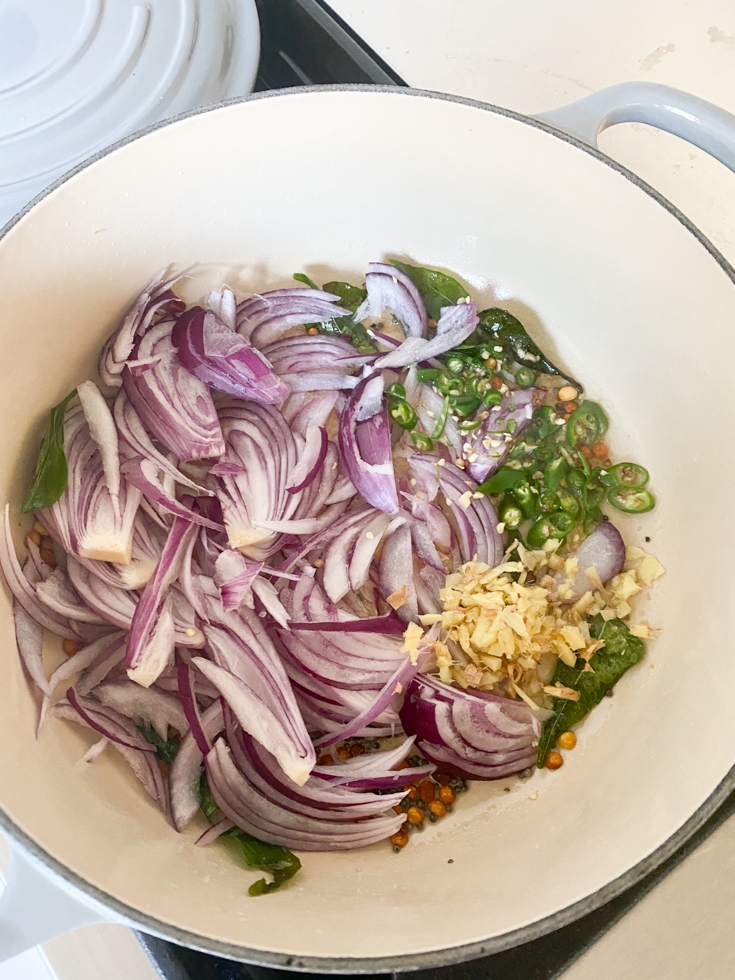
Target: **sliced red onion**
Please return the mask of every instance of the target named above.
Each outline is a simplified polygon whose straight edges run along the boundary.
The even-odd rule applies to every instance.
[[[364,386],[361,386],[361,392],[356,406],[355,417],[357,422],[365,422],[380,412],[383,406],[384,379],[382,375],[373,375],[366,378]]]
[[[296,442],[281,413],[275,407],[238,402],[225,402],[220,408],[220,416],[227,444],[226,463],[236,468],[234,472],[227,473],[218,468],[218,497],[221,503],[230,546],[242,550],[245,555],[255,561],[262,561],[279,549],[280,541],[278,533],[259,526],[259,522],[298,519],[304,516],[302,505],[313,491],[311,487],[298,493],[287,493],[286,484],[297,462]]]
[[[444,396],[431,385],[419,383],[417,399],[413,404],[425,433],[430,436],[435,429],[438,421],[442,415],[443,410]],[[463,446],[466,440],[464,434],[460,433],[458,426],[452,415],[448,413],[441,438],[441,443],[449,447],[453,450],[455,458],[461,458],[463,450]]]
[[[183,711],[185,723],[183,727],[179,726],[179,731],[184,733],[187,722],[199,749],[204,757],[212,746],[202,727],[202,721],[197,703],[194,685],[194,672],[190,665],[183,660],[179,660],[177,671],[178,697]]]
[[[223,288],[210,291],[206,299],[206,304],[232,331],[236,330],[237,310],[237,301],[234,292],[226,286],[221,287]]]
[[[430,454],[416,454],[409,459],[410,470],[432,501],[440,488],[455,518],[459,534],[463,562],[476,559],[493,567],[501,562],[504,552],[503,542],[497,530],[498,516],[488,497],[484,494],[476,498],[477,487],[473,480],[468,480],[466,474],[455,465]]]
[[[390,514],[378,513],[364,528],[360,526],[360,532],[354,546],[349,566],[349,584],[352,591],[357,592],[364,584],[368,578],[372,561],[376,551],[391,520]]]
[[[127,481],[144,493],[148,500],[160,505],[167,512],[192,523],[204,526],[216,531],[224,530],[222,525],[210,520],[197,511],[186,506],[183,502],[173,497],[159,477],[159,468],[158,463],[140,456],[136,456],[126,460],[122,465],[121,469]]]
[[[47,527],[55,529],[65,550],[80,557],[128,564],[131,559],[133,526],[141,495],[139,490],[121,480],[117,496],[110,493],[102,454],[91,434],[81,405],[67,410],[65,417],[64,446],[68,468],[68,481],[66,489],[57,502],[47,509],[40,512],[41,520]]]
[[[427,565],[436,569],[441,572],[445,571],[444,565],[437,551],[430,531],[426,524],[420,521],[413,521],[410,526],[410,531],[412,540],[417,556]]]
[[[150,797],[160,806],[164,813],[168,813],[168,794],[154,751],[133,749],[123,744],[110,739],[112,745],[126,760]],[[53,715],[93,728],[66,700],[61,700],[52,709]],[[126,729],[133,724],[123,719]]]
[[[301,622],[289,621],[289,628],[296,630],[332,632],[369,633],[378,633],[396,636],[403,636],[406,626],[404,621],[391,609],[389,613],[373,617],[357,618],[335,621]]]
[[[403,821],[403,814],[397,815],[390,808],[396,801],[396,795],[375,798],[377,807],[383,807],[383,812],[362,821],[354,812],[355,807],[345,807],[346,812],[324,809],[317,817],[308,812],[306,804],[301,804],[297,813],[283,807],[283,794],[270,789],[260,773],[250,766],[247,777],[235,765],[230,751],[223,740],[219,738],[206,761],[207,774],[213,797],[224,814],[242,829],[268,842],[301,850],[331,850],[365,846],[387,837],[398,830]],[[279,800],[276,804],[266,794]],[[241,765],[246,757],[241,753]],[[345,791],[344,796],[349,799],[350,793]]]
[[[99,638],[88,644],[72,656],[67,658],[54,670],[49,679],[49,686],[52,692],[61,684],[68,681],[82,670],[86,670],[96,663],[111,657],[119,651],[124,655],[125,634],[119,631]],[[92,688],[81,682],[76,686],[79,694],[86,695]]]
[[[288,614],[280,601],[278,593],[273,584],[261,577],[257,577],[253,583],[253,591],[261,603],[265,610],[277,624],[288,630]]]
[[[205,754],[190,729],[181,741],[171,768],[169,781],[172,821],[176,830],[182,832],[199,810],[199,789]],[[224,727],[224,717],[219,699],[203,712],[201,719],[201,726],[204,738],[204,745],[208,746]]]
[[[166,280],[166,271],[156,276],[145,288],[135,301],[120,327],[108,338],[101,351],[98,367],[103,383],[111,387],[119,387],[122,383],[121,374],[131,354],[136,336],[145,332],[152,322],[156,314],[181,312],[185,304],[175,296],[170,287],[176,282],[176,278]]]
[[[174,350],[171,338],[174,322],[166,321],[150,329],[136,344],[134,352],[136,358],[157,357],[158,361],[147,367],[127,367],[123,374],[123,382],[126,393],[133,407],[149,431],[180,460],[185,461],[222,456],[225,449],[217,415],[208,386],[183,367]]]
[[[286,414],[286,403],[282,408],[285,417],[290,423],[291,429],[294,434],[304,435],[310,426],[324,426],[328,418],[334,409],[340,396],[338,391],[325,391],[316,394],[306,402],[301,402],[291,419]],[[304,394],[291,396],[295,398],[307,398]]]
[[[193,658],[193,662],[230,704],[244,728],[260,740],[279,760],[287,774],[296,782],[305,780],[315,761],[314,750],[298,709],[288,676],[274,646],[258,616],[247,609],[221,615],[222,624],[213,622],[203,627],[208,647],[217,663],[212,664],[202,658]],[[218,611],[212,607],[212,619]]]
[[[322,467],[327,451],[329,441],[326,429],[322,427],[310,426],[305,433],[305,443],[300,457],[286,484],[286,491],[290,493],[296,493],[306,488],[316,478]]]
[[[225,611],[236,609],[244,602],[249,608],[253,608],[253,602],[251,592],[253,583],[263,567],[263,562],[250,562],[238,550],[225,549],[216,560],[215,565],[214,582],[219,591]]]
[[[210,681],[215,685],[234,712],[243,729],[249,732],[260,742],[269,748],[286,774],[298,785],[302,785],[307,780],[314,763],[305,758],[303,752],[294,751],[294,743],[272,710],[260,700],[248,684],[228,671],[202,658],[194,658],[194,662]]]
[[[407,525],[401,525],[387,537],[383,545],[378,572],[380,589],[385,599],[405,587],[406,601],[396,609],[397,615],[406,622],[415,620],[418,614],[418,607],[414,581],[413,554],[411,528]]]
[[[528,705],[486,694],[480,696],[474,692],[460,691],[443,684],[436,679],[417,674],[409,687],[400,715],[405,730],[417,736],[416,745],[424,756],[445,771],[472,779],[495,779],[522,771],[534,763],[537,752],[534,744],[540,731],[539,721]]]
[[[142,723],[153,728],[163,741],[167,741],[169,727],[175,729],[182,735],[186,732],[189,723],[181,702],[174,696],[154,687],[145,688],[125,678],[117,678],[113,680],[106,680],[94,689],[94,696],[102,703],[138,723]]]
[[[416,590],[419,614],[437,614],[443,612],[443,604],[440,598],[440,590],[446,585],[446,575],[429,566],[425,566],[414,573],[414,586]]]
[[[573,594],[564,596],[563,601],[571,603],[576,601],[589,591],[594,591],[595,587],[586,574],[588,569],[595,569],[603,585],[622,571],[624,566],[626,549],[622,536],[613,524],[607,521],[602,523],[586,538],[582,542],[577,550],[569,556],[578,560],[578,569],[571,586]],[[557,586],[566,582],[567,578],[563,571],[555,575]]]
[[[0,535],[0,563],[8,587],[19,604],[34,621],[56,635],[73,640],[78,639],[77,634],[67,619],[59,615],[49,608],[36,597],[35,587],[26,576],[18,563],[10,527],[9,506],[6,505],[3,524]]]
[[[82,603],[72,586],[67,576],[60,568],[53,570],[52,574],[36,585],[36,595],[48,607],[71,621],[89,623],[106,626],[106,621]]]
[[[275,290],[259,294],[239,304],[237,316],[238,332],[249,338],[256,347],[261,348],[272,343],[288,329],[313,322],[325,322],[340,316],[349,316],[350,312],[336,305],[337,295],[309,288],[290,288]]]
[[[402,643],[399,637],[363,632],[313,632],[292,630],[279,632],[279,638],[287,670],[293,664],[301,671],[322,682],[329,688],[376,691],[382,687],[406,656],[400,652]]]
[[[352,557],[357,546],[356,543],[361,536],[369,533],[368,529],[373,520],[372,512],[368,512],[361,521],[353,523],[332,540],[326,552],[324,560],[324,589],[331,601],[335,603],[344,597],[351,588],[349,573]]]
[[[222,818],[206,830],[195,842],[195,846],[201,847],[209,844],[220,837],[221,835],[234,828],[235,824],[227,818]]]
[[[103,736],[85,752],[82,758],[87,763],[93,763],[111,743],[107,737]]]
[[[28,676],[43,694],[50,698],[53,692],[44,670],[42,657],[43,645],[43,628],[26,611],[16,599],[13,603],[14,622],[17,647],[21,661]]]
[[[154,746],[146,740],[135,729],[131,730],[129,725],[124,724],[125,720],[123,716],[113,709],[109,708],[102,710],[99,703],[88,698],[79,697],[71,686],[66,692],[66,699],[87,725],[114,742],[140,751],[156,753]]]
[[[412,516],[424,522],[427,526],[433,542],[446,553],[451,549],[452,531],[449,522],[439,507],[426,500],[424,496],[404,495],[410,505]]]
[[[174,623],[167,591],[180,572],[182,561],[191,537],[197,533],[197,526],[177,517],[173,522],[156,571],[145,587],[132,618],[126,654],[126,664],[129,678],[148,688],[172,659],[174,643]]]
[[[362,423],[358,421],[357,414],[361,404],[361,397],[369,379],[364,379],[352,393],[340,418],[338,441],[342,462],[352,483],[364,499],[375,508],[390,514],[396,513],[399,508],[393,467],[389,420],[387,406]]]
[[[130,402],[122,387],[116,397],[113,406],[113,416],[121,439],[123,443],[122,450],[129,446],[129,455],[139,455],[156,463],[162,472],[179,483],[199,493],[213,495],[213,491],[189,478],[155,447],[137,413]]]
[[[413,663],[407,657],[382,688],[372,703],[368,706],[340,731],[334,732],[315,741],[315,747],[320,748],[327,747],[347,738],[352,737],[375,721],[378,717],[407,686],[418,671],[418,665]]]
[[[120,472],[118,436],[112,413],[106,400],[96,385],[89,380],[79,385],[76,390],[92,438],[98,446],[108,490],[112,498],[113,506],[119,506],[118,500],[120,489]]]
[[[423,337],[427,326],[427,313],[421,294],[411,279],[403,272],[396,267],[383,263],[370,263],[365,280],[367,299],[355,315],[355,320],[362,320],[365,316],[378,317],[385,311],[392,313],[410,336]]]
[[[104,580],[93,573],[83,564],[72,556],[67,556],[67,572],[75,589],[86,605],[107,622],[120,629],[129,630],[136,607],[135,597],[131,592],[108,585]]]
[[[467,470],[475,481],[480,484],[499,468],[507,455],[512,440],[520,434],[532,418],[537,394],[532,388],[514,390],[505,395],[499,405],[490,407],[486,410],[488,416],[479,428],[468,435],[463,447],[463,456],[470,461]]]
[[[301,335],[282,338],[262,348],[262,353],[272,365],[275,372],[282,377],[290,375],[335,373],[340,374],[349,374],[357,368],[369,363],[376,358],[374,354],[360,355],[349,341],[338,337]]]
[[[429,341],[418,335],[409,336],[399,347],[375,361],[373,367],[376,371],[388,368],[404,367],[412,363],[428,360],[446,352],[464,342],[474,331],[479,321],[476,305],[472,302],[443,308],[435,336]]]
[[[183,313],[177,320],[172,333],[172,342],[184,367],[208,386],[231,395],[267,404],[277,404],[288,396],[289,390],[280,379],[265,356],[251,345],[249,341],[226,325],[214,312],[195,306]]]

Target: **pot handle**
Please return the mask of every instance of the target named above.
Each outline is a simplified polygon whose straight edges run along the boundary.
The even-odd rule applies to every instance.
[[[10,858],[7,882],[0,900],[0,963],[41,943],[75,929],[94,924],[108,923],[114,921],[80,898],[55,876],[44,870],[21,850],[20,846],[8,839]]]
[[[596,148],[598,134],[610,126],[625,122],[639,122],[659,128],[684,139],[713,156],[731,170],[735,171],[735,115],[699,97],[659,83],[630,81],[608,87],[563,107],[534,116]]]

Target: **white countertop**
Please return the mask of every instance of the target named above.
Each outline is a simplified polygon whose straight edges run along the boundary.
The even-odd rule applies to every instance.
[[[730,0],[621,0],[608,4],[575,0],[330,0],[331,7],[358,32],[385,61],[413,86],[464,95],[525,112],[538,112],[553,108],[615,82],[637,79],[658,81],[686,89],[735,112],[735,7]],[[565,980],[692,980],[730,980],[735,974],[735,945],[731,940],[735,890],[735,821],[724,825],[586,954],[565,973]],[[697,150],[669,135],[634,124],[616,127],[601,136],[601,147],[657,188],[693,221],[731,261],[735,263],[735,175]],[[0,980],[154,980],[156,975],[129,929],[116,926],[95,926],[55,940],[0,967]]]

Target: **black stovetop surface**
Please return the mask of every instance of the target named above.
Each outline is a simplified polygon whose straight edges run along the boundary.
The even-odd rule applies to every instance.
[[[261,60],[255,91],[314,84],[354,83],[406,85],[404,81],[369,48],[322,0],[256,0],[261,24]],[[454,966],[416,971],[406,976],[412,980],[556,980],[564,971],[735,811],[734,793],[679,851],[623,894],[564,928],[509,950]],[[318,975],[237,963],[191,950],[139,933],[139,939],[162,980],[292,980],[299,976],[307,980]]]

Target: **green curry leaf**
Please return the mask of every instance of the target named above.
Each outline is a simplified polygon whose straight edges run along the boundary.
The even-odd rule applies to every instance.
[[[390,263],[410,277],[420,292],[430,318],[439,321],[442,307],[456,305],[458,301],[468,295],[467,287],[445,273],[423,267],[412,266],[391,258]]]
[[[538,748],[538,767],[542,768],[549,752],[559,735],[584,718],[614,686],[624,673],[642,659],[645,649],[641,639],[631,634],[626,624],[618,618],[605,622],[599,614],[590,621],[590,633],[593,638],[603,640],[605,645],[591,657],[589,663],[594,672],[584,672],[584,660],[579,659],[573,669],[559,660],[551,684],[559,683],[581,693],[578,701],[558,699],[552,716],[545,722]]]
[[[51,506],[60,498],[67,486],[68,472],[64,448],[64,415],[68,403],[76,393],[76,388],[51,410],[48,428],[41,447],[32,485],[21,507],[23,513],[44,509]]]

